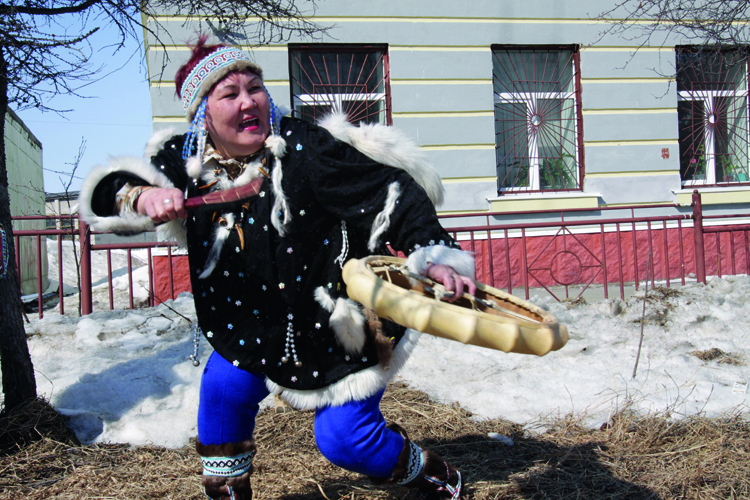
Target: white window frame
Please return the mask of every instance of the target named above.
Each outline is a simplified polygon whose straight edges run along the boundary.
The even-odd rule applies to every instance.
[[[390,98],[390,68],[388,50],[388,46],[384,44],[376,44],[370,47],[371,51],[365,50],[369,47],[356,44],[303,44],[304,50],[295,45],[289,45],[290,61],[290,86],[292,110],[296,116],[299,107],[330,106],[332,112],[346,112],[345,102],[360,102],[375,103],[382,102],[384,106],[382,124],[392,125]],[[292,73],[292,65],[297,63],[293,61],[293,54],[304,54],[309,52],[321,54],[327,54],[347,53],[347,51],[368,54],[382,53],[380,64],[382,71],[383,84],[385,92],[353,92],[342,93],[332,92],[332,87],[365,87],[370,75],[365,75],[366,79],[363,83],[331,84],[323,83],[312,83],[313,86],[322,86],[328,88],[322,92],[294,94],[294,85]],[[357,117],[349,117],[357,122]],[[361,75],[357,75],[357,82]]]
[[[493,58],[495,52],[502,51],[511,52],[515,51],[534,50],[553,52],[569,50],[572,54],[571,60],[573,80],[573,91],[543,92],[494,92],[494,105],[503,104],[509,104],[514,105],[525,104],[526,112],[527,147],[529,162],[529,174],[528,185],[512,187],[498,187],[498,193],[505,193],[542,192],[540,169],[542,162],[539,152],[539,136],[537,129],[539,124],[535,124],[533,110],[537,108],[537,100],[572,100],[572,109],[574,110],[573,129],[575,140],[574,154],[576,168],[574,178],[576,187],[568,189],[554,189],[548,190],[562,192],[582,190],[582,141],[580,136],[582,132],[579,128],[580,110],[579,94],[580,90],[579,59],[580,49],[575,46],[520,46],[516,47],[499,45],[493,47]]]
[[[747,98],[749,94],[747,89],[743,90],[731,91],[710,90],[682,91],[678,91],[678,101],[703,101],[704,117],[703,123],[709,122],[712,118],[713,114],[709,112],[714,109],[714,99],[717,97],[743,97]],[[706,164],[706,179],[690,179],[681,181],[683,186],[710,185],[717,184],[716,173],[715,138],[714,131],[705,126],[703,130],[704,142],[704,152]],[[747,130],[750,130],[750,113],[749,111],[747,123]],[[750,159],[750,141],[748,141],[748,156]],[[746,67],[747,72],[747,61],[743,62]]]
[[[362,101],[366,101],[377,102],[385,99],[386,93],[361,93],[357,94],[319,93],[314,94],[301,94],[293,97],[293,105],[295,110],[297,106],[331,106],[334,111],[340,112],[344,110],[343,106],[343,102]]]
[[[500,190],[506,192],[533,190],[531,191],[541,191],[540,174],[540,162],[537,127],[534,121],[535,116],[533,110],[537,108],[537,100],[573,100],[573,109],[577,109],[576,92],[571,92],[505,93],[495,93],[494,104],[510,104],[514,105],[525,104],[527,120],[526,124],[529,162],[529,186],[517,187],[505,187]],[[576,141],[578,138],[578,120],[574,118],[574,130]],[[575,147],[575,164],[579,166],[579,148]],[[575,60],[572,60],[573,69],[575,73]],[[577,177],[580,172],[576,172]],[[576,180],[580,186],[580,181]]]

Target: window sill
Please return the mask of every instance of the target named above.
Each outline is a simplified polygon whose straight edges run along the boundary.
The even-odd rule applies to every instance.
[[[508,194],[501,197],[487,198],[491,206],[490,210],[493,212],[510,212],[540,210],[552,210],[580,208],[598,208],[601,194],[597,193],[567,192],[561,192],[559,193],[537,193],[527,194],[523,193],[513,194]]]
[[[750,186],[722,187],[704,187],[692,186],[687,189],[675,190],[672,191],[676,198],[676,203],[688,205],[692,203],[692,195],[694,190],[698,190],[701,195],[701,204],[706,205],[731,204],[750,203]]]

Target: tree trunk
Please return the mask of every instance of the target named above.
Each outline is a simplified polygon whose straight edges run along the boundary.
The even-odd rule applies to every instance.
[[[0,202],[0,222],[8,238],[8,248],[9,254],[7,275],[0,282],[0,369],[2,376],[2,385],[4,397],[4,411],[8,411],[28,400],[36,397],[36,386],[33,368],[28,348],[22,316],[18,275],[15,259],[15,245],[12,229],[10,207],[10,197],[6,164],[4,130],[7,105],[7,68],[2,47],[0,47],[0,139]]]

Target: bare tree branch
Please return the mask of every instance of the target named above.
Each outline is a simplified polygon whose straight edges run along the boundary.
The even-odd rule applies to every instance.
[[[662,46],[668,38],[681,44],[699,45],[709,47],[717,45],[745,45],[750,39],[750,32],[747,25],[750,18],[750,1],[744,0],[620,0],[610,9],[599,14],[597,18],[610,22],[610,27],[603,33],[619,35],[626,39],[639,41],[642,46]],[[664,35],[668,35],[660,40],[655,37]]]
[[[635,52],[644,47],[661,47],[690,46],[692,51],[711,53],[712,57],[726,59],[727,48],[740,48],[750,43],[750,0],[618,0],[613,7],[597,15],[595,19],[607,21],[608,27],[601,32],[596,44],[611,36],[636,43]],[[746,57],[743,50],[737,51],[738,57]],[[659,68],[656,73],[663,73]]]

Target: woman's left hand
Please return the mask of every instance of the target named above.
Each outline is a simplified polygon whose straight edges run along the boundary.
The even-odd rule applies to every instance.
[[[465,288],[468,288],[467,292],[473,296],[476,292],[476,285],[472,279],[466,276],[462,276],[449,266],[442,264],[430,264],[426,270],[426,277],[443,284],[447,291],[454,292],[453,297],[446,299],[450,302],[454,302],[462,297]]]

